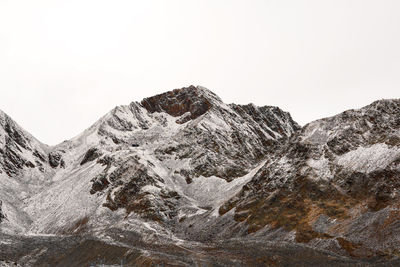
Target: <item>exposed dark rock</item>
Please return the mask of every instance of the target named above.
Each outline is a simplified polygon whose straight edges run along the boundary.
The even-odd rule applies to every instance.
[[[277,138],[276,133],[280,134],[281,136],[286,138],[292,135],[293,131],[300,130],[301,127],[294,121],[289,113],[283,111],[277,107],[268,106],[258,107],[252,104],[245,105],[241,105],[231,104],[230,106],[244,119],[247,121],[250,121],[258,125],[273,138]],[[290,129],[290,131],[287,130]]]
[[[97,259],[91,250],[102,251],[105,247],[100,241],[86,242],[94,232],[98,241],[105,236],[115,243],[119,241],[128,247],[106,246],[110,260],[117,255],[129,255],[133,241],[157,240],[147,247],[146,255],[135,255],[134,266],[165,264],[159,258],[171,255],[175,265],[205,265],[209,255],[218,259],[228,258],[226,266],[281,266],[302,265],[305,261],[312,266],[341,263],[352,265],[375,263],[385,264],[400,257],[400,153],[400,100],[377,101],[361,110],[350,110],[336,116],[313,122],[302,128],[287,113],[276,107],[247,105],[226,105],[213,94],[199,87],[190,86],[116,108],[77,138],[53,148],[39,145],[28,134],[9,122],[0,152],[0,169],[14,178],[28,192],[4,195],[12,196],[7,202],[7,217],[14,218],[12,212],[19,214],[18,208],[29,205],[28,213],[20,215],[23,220],[38,206],[50,216],[33,216],[41,219],[33,222],[31,228],[39,232],[68,235],[60,241],[58,236],[27,237],[26,243],[0,244],[0,266],[5,255],[15,262],[21,259],[38,266],[44,266],[51,261],[42,260],[45,255],[58,265],[61,261],[67,266],[89,265],[94,262],[72,261],[59,255],[75,254],[84,257],[80,250],[84,249],[90,259]],[[50,168],[66,167],[62,155],[68,150],[69,173]],[[275,255],[264,247],[271,245],[274,250],[277,243],[285,247]],[[70,240],[72,234],[83,240],[75,240],[72,248],[61,241]],[[36,247],[43,242],[54,242],[65,247],[50,246]],[[176,251],[186,240],[190,242],[190,249]],[[88,151],[83,155],[73,155],[72,151]],[[0,202],[0,222],[5,218]],[[97,137],[82,141],[86,134]],[[44,175],[27,168],[38,168]],[[26,197],[29,191],[40,193]],[[177,247],[176,238],[183,240]],[[41,183],[52,186],[40,188]],[[77,205],[85,205],[89,206],[76,209]],[[0,115],[1,126],[6,125]],[[69,212],[59,211],[65,207]]]
[[[121,208],[125,209],[127,213],[135,212],[144,218],[161,222],[175,218],[177,215],[178,201],[180,197],[178,193],[173,191],[162,190],[159,195],[153,195],[148,192],[141,191],[144,186],[150,186],[159,187],[158,183],[164,182],[159,176],[153,173],[149,174],[144,166],[139,163],[138,159],[132,158],[118,164],[120,166],[108,175],[108,166],[105,171],[98,177],[93,180],[93,184],[91,192],[93,194],[97,192],[107,192],[107,197],[106,202],[102,205],[114,211]],[[118,189],[111,194],[111,193],[116,186]]]
[[[97,163],[101,164],[105,166],[112,166],[110,165],[114,162],[114,158],[110,157],[112,156],[105,155],[105,156],[98,159],[97,162]]]
[[[5,150],[3,153],[3,168],[4,170],[7,174],[9,176],[17,175],[22,170],[25,165],[26,161],[20,154],[21,152],[17,146],[16,148],[14,141],[10,138],[7,135],[6,139],[6,143]]]
[[[3,214],[2,207],[2,202],[0,199],[0,224],[5,218],[6,220],[6,216]]]
[[[311,243],[318,239],[321,244],[327,244],[334,239],[345,255],[352,257],[377,257],[382,254],[390,258],[397,255],[393,245],[399,242],[397,237],[392,238],[388,236],[398,236],[400,229],[395,222],[399,217],[398,209],[400,182],[400,159],[394,158],[388,166],[383,165],[372,171],[356,170],[349,166],[338,165],[336,159],[359,148],[370,148],[375,144],[386,144],[393,148],[398,145],[394,136],[398,136],[400,125],[399,120],[400,100],[377,101],[361,110],[350,110],[336,116],[311,123],[292,136],[288,143],[277,147],[276,151],[248,184],[235,196],[220,207],[219,211],[222,216],[234,208],[234,218],[238,224],[246,223],[248,233],[258,232],[262,229],[270,229],[267,234],[281,229],[288,233],[295,230],[295,242]],[[310,161],[319,162],[314,168]],[[354,165],[361,159],[354,157]],[[371,161],[365,164],[375,164]]]
[[[30,154],[41,162],[45,162],[46,161],[42,151],[42,147],[34,147],[35,143],[30,135],[27,133],[19,126],[6,114],[0,111],[0,127],[4,132],[4,143],[0,150],[0,168],[10,177],[19,175],[23,173],[24,168],[29,168],[33,169],[37,167],[41,170],[44,170],[43,165],[36,163],[36,160],[32,162],[30,157],[26,156]]]
[[[84,165],[86,163],[94,160],[101,156],[102,154],[98,149],[94,147],[95,148],[90,148],[86,153],[83,158],[80,164],[80,165]]]
[[[190,120],[193,120],[207,112],[212,106],[212,103],[201,92],[201,90],[194,86],[191,86],[186,88],[178,89],[165,93],[148,98],[143,99],[141,103],[148,111],[152,113],[157,112],[165,112],[172,116],[177,117],[189,112],[190,114],[183,119],[176,122],[179,123],[184,123]]]
[[[60,152],[51,152],[50,154],[49,152],[48,159],[49,163],[52,168],[56,168],[59,167],[59,166],[64,168],[65,167],[65,163]]]
[[[14,122],[7,116],[6,117],[6,122],[4,126],[4,129],[6,133],[7,133],[9,138],[11,138],[14,142],[20,146],[25,149],[30,150],[30,146],[29,148],[26,138],[22,135],[24,134],[19,130],[17,128]]]
[[[44,172],[45,170],[43,166],[42,162],[41,162],[37,160],[35,161],[37,168],[38,166],[39,171]]]
[[[32,162],[28,161],[25,162],[25,166],[26,166],[30,168],[35,168],[35,166]]]
[[[45,156],[41,154],[41,153],[36,150],[34,150],[33,155],[38,158],[41,162],[45,162],[46,161]]]
[[[95,194],[96,192],[103,191],[110,183],[107,179],[105,175],[103,174],[101,174],[101,175],[93,180],[92,189],[90,191],[91,194]]]

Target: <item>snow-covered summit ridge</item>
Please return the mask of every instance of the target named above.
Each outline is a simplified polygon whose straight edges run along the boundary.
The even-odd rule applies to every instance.
[[[0,129],[2,138],[4,139],[5,135],[7,134],[11,137],[17,137],[15,136],[20,135],[28,142],[33,142],[38,145],[42,147],[43,149],[47,149],[49,147],[39,141],[28,132],[25,130],[17,123],[6,113],[4,111],[0,110]]]
[[[380,140],[374,140],[378,136],[382,134],[389,135],[394,135],[398,134],[398,130],[400,123],[400,99],[387,99],[385,100],[379,100],[359,109],[351,109],[334,116],[317,120],[306,125],[302,128],[300,136],[303,142],[320,144],[332,142],[336,142],[344,138],[346,141],[352,136],[356,134],[365,139],[370,139],[370,143],[375,143]],[[354,138],[350,142],[358,142]]]
[[[0,173],[5,172],[8,176],[22,174],[22,170],[25,169],[39,170],[43,172],[47,166],[47,154],[50,149],[49,147],[40,142],[20,126],[4,112],[0,110]]]
[[[99,221],[106,223],[124,220],[119,216],[125,212],[145,218],[162,222],[173,222],[181,218],[206,211],[195,199],[192,189],[198,184],[207,184],[203,191],[196,191],[196,195],[207,196],[209,188],[214,185],[225,185],[238,184],[250,178],[249,174],[278,145],[300,128],[291,118],[289,114],[275,107],[257,107],[253,105],[227,105],[217,96],[209,90],[199,86],[190,86],[147,98],[142,101],[116,107],[78,136],[51,148],[44,160],[52,167],[32,176],[32,180],[46,180],[46,185],[26,194],[26,199],[22,205],[18,199],[11,203],[5,203],[6,207],[19,206],[27,220],[14,220],[14,224],[24,225],[32,232],[37,233],[46,232],[51,233],[70,232],[77,221],[87,218],[92,228],[100,227]],[[185,210],[184,214],[179,214],[178,209]],[[112,220],[106,221],[106,216],[112,216]],[[8,214],[20,214],[9,211]]]
[[[111,154],[137,146],[161,158],[169,155],[186,161],[177,171],[189,181],[200,175],[208,177],[213,175],[230,180],[244,175],[278,144],[286,139],[300,128],[297,123],[293,121],[289,113],[283,111],[276,107],[257,107],[251,104],[247,105],[226,104],[216,95],[204,87],[198,86],[188,86],[151,97],[126,105],[118,106],[105,115],[93,125],[78,136],[57,146],[52,149],[61,155],[67,166],[76,164],[82,161],[87,152],[97,150],[102,154]]]
[[[249,226],[248,231],[269,234],[275,238],[275,229],[279,228],[293,234],[295,241],[327,248],[334,251],[345,251],[352,256],[363,257],[363,253],[370,255],[385,250],[389,258],[394,255],[392,250],[400,246],[400,230],[398,222],[400,191],[400,99],[378,100],[369,105],[359,109],[348,110],[335,116],[311,122],[292,135],[289,140],[267,159],[265,164],[243,188],[240,192],[219,208],[220,214],[224,215],[231,211],[235,213],[235,220],[240,224],[244,222]],[[357,246],[358,251],[348,251],[348,243]],[[278,240],[286,238],[281,235]],[[332,246],[335,241],[339,241],[336,245]]]
[[[174,117],[178,117],[186,113],[188,113],[186,117],[182,120],[176,122],[183,123],[189,120],[193,120],[202,115],[215,105],[222,105],[223,103],[220,98],[206,88],[198,86],[196,87],[192,85],[188,87],[174,90],[161,94],[152,97],[146,98],[141,101],[142,106],[152,113],[157,112],[165,112]]]
[[[267,138],[276,140],[287,137],[300,128],[297,123],[293,121],[289,113],[283,111],[276,107],[257,107],[253,105],[245,105],[225,104],[219,97],[209,90],[200,86],[189,86],[146,98],[139,102],[135,101],[128,105],[117,106],[80,135],[66,142],[71,146],[75,146],[79,143],[107,143],[111,145],[136,142],[138,138],[153,141],[162,139],[166,140],[180,132],[195,128],[202,128],[211,131],[223,130],[231,132],[233,126],[239,130],[242,123],[244,128],[253,128],[249,131],[256,131],[263,135],[263,139]],[[65,147],[65,144],[60,144],[55,148]],[[159,133],[163,131],[163,137]]]
[[[398,207],[400,192],[400,145],[399,100],[381,100],[361,109],[346,111],[336,116],[315,121],[302,128],[292,120],[290,114],[276,107],[265,106],[226,104],[212,92],[201,87],[189,86],[115,108],[78,136],[54,147],[43,149],[24,131],[3,117],[0,129],[5,145],[0,152],[0,160],[7,159],[7,163],[14,167],[22,163],[15,173],[4,173],[4,162],[0,162],[0,209],[1,231],[8,230],[24,234],[89,235],[105,237],[110,229],[124,229],[148,239],[149,233],[194,241],[213,241],[219,238],[266,238],[270,240],[308,243],[309,246],[320,247],[342,254],[348,247],[367,248],[372,252],[377,248],[399,248]],[[382,227],[375,227],[379,221],[385,221]],[[377,240],[372,236],[378,231]],[[385,235],[385,240],[378,239]]]

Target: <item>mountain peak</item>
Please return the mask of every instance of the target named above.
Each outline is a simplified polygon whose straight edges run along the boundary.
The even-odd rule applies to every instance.
[[[4,112],[0,110],[0,174],[3,172],[9,176],[13,176],[24,173],[24,169],[29,169],[32,173],[34,168],[37,171],[44,172],[47,162],[46,155],[47,147],[34,138],[31,134],[26,131],[20,126],[8,115]]]
[[[194,251],[193,243],[201,245],[201,255],[207,255],[206,244],[227,244],[222,253],[229,256],[238,251],[230,248],[238,247],[253,258],[263,251],[253,251],[253,239],[258,245],[267,240],[272,245],[284,243],[290,249],[287,254],[296,253],[295,246],[314,248],[328,255],[340,255],[341,262],[347,256],[363,260],[397,257],[400,232],[398,225],[400,193],[400,100],[380,100],[361,109],[349,110],[335,116],[313,122],[301,128],[288,113],[277,107],[267,106],[224,104],[219,97],[204,87],[190,86],[147,98],[142,101],[116,107],[77,137],[54,147],[48,147],[40,143],[0,111],[0,238],[5,237],[12,241],[0,243],[1,259],[15,259],[16,252],[25,263],[55,265],[61,262],[47,264],[44,256],[58,261],[61,251],[63,258],[72,258],[85,244],[89,244],[88,259],[94,260],[100,250],[113,250],[112,257],[123,247],[122,256],[138,249],[154,249],[153,240],[176,256],[176,241],[187,251]],[[45,252],[33,255],[30,251],[37,248]],[[82,265],[69,262],[61,265],[71,266]],[[136,262],[124,262],[131,266],[137,266]],[[253,261],[242,266],[255,266]],[[50,249],[61,246],[63,251]],[[192,261],[184,266],[193,266]]]
[[[10,117],[5,113],[5,112],[0,109],[0,125],[3,125],[6,119]]]
[[[193,120],[207,112],[211,107],[217,103],[222,104],[222,100],[212,92],[204,87],[191,85],[191,86],[173,90],[171,91],[143,99],[141,103],[144,108],[151,113],[158,112],[165,112],[170,115],[176,117],[182,116],[183,114],[188,113],[188,116],[185,116],[185,121]]]
[[[398,110],[400,106],[400,99],[382,99],[380,100],[375,101],[363,109],[373,109],[381,112],[383,111],[388,112],[392,114],[397,114]]]

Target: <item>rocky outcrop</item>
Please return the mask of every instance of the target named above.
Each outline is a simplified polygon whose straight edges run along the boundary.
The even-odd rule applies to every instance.
[[[224,104],[221,99],[205,88],[191,86],[150,98],[152,105],[146,108],[145,100],[117,107],[107,114],[81,135],[54,148],[49,159],[56,172],[62,159],[67,163],[62,173],[65,177],[56,177],[65,184],[57,188],[59,197],[54,203],[45,205],[54,206],[43,211],[46,212],[58,207],[48,218],[55,218],[59,221],[69,222],[76,220],[74,213],[62,213],[57,210],[72,210],[77,209],[71,199],[85,199],[82,205],[92,205],[92,214],[89,208],[83,211],[82,218],[89,217],[89,224],[102,219],[95,217],[99,208],[102,212],[111,211],[119,214],[122,209],[130,217],[132,213],[143,219],[157,222],[163,225],[169,225],[177,223],[190,215],[216,209],[207,205],[202,205],[200,200],[206,192],[200,190],[198,198],[194,199],[187,191],[204,179],[221,179],[224,184],[246,175],[268,155],[287,140],[299,127],[291,118],[289,114],[275,107],[257,107],[253,105],[244,106]],[[75,226],[55,227],[47,218],[45,222],[38,222],[34,226],[49,233],[60,233]],[[179,103],[184,111],[168,110],[171,101]],[[194,110],[203,103],[211,104],[201,115]],[[104,206],[105,210],[88,203],[92,200]],[[183,119],[192,114],[198,114],[182,124]],[[62,188],[70,188],[67,195],[63,196]],[[47,198],[44,193],[38,198]],[[45,202],[49,200],[34,200],[38,202]]]
[[[105,156],[97,161],[107,166],[103,172],[92,180],[92,187],[89,193],[93,194],[106,195],[106,202],[102,205],[113,211],[120,209],[124,209],[128,215],[133,212],[147,219],[153,220],[162,223],[172,219],[178,215],[177,211],[178,205],[177,201],[180,197],[178,193],[165,188],[164,181],[159,175],[147,168],[140,161],[139,156],[114,159],[109,156]]]
[[[281,110],[280,108],[276,107],[268,106],[258,107],[252,104],[246,105],[241,105],[231,104],[230,106],[245,120],[252,124],[257,125],[271,136],[274,138],[286,137],[290,137],[293,133],[301,128],[292,118],[290,114]],[[276,133],[280,133],[277,137]]]
[[[400,187],[400,143],[396,141],[400,136],[400,100],[381,100],[359,110],[351,110],[330,118],[324,119],[308,124],[277,152],[242,190],[240,193],[220,207],[219,211],[222,215],[235,208],[234,217],[238,223],[244,222],[248,227],[248,233],[256,233],[262,229],[269,229],[264,235],[282,228],[286,233],[295,232],[295,241],[300,243],[317,244],[338,253],[353,257],[371,257],[379,255],[385,255],[390,258],[397,257],[397,247],[400,243],[400,228],[396,222],[399,213]],[[277,239],[284,237],[280,235]]]
[[[4,213],[3,214],[2,206],[2,202],[0,199],[0,224],[4,219],[5,221],[6,217]]]
[[[100,149],[93,147],[95,148],[90,148],[85,154],[80,164],[81,165],[83,165],[88,162],[93,161],[102,155],[102,153],[98,150]]]
[[[65,163],[63,159],[62,160],[62,156],[61,152],[55,151],[49,153],[48,158],[49,163],[52,168],[56,168],[58,167],[65,168]]]
[[[9,176],[16,176],[22,174],[24,169],[37,169],[41,171],[45,171],[43,165],[46,164],[46,160],[43,155],[45,154],[44,149],[45,145],[42,144],[25,131],[6,114],[0,110],[0,170],[4,171]]]
[[[214,93],[209,92],[205,93],[205,89],[200,89],[194,86],[184,88],[180,89],[176,89],[172,91],[158,95],[148,98],[143,99],[141,103],[150,113],[159,112],[165,112],[170,115],[174,117],[178,117],[188,113],[187,115],[177,121],[177,123],[184,123],[190,120],[195,119],[207,112],[213,105],[211,99],[208,98],[206,94],[212,94]],[[216,98],[218,98],[214,95],[212,95]]]
[[[276,107],[257,107],[253,105],[225,105],[220,98],[205,88],[192,86],[172,91],[142,100],[140,103],[134,102],[127,106],[121,106],[116,108],[105,117],[98,126],[98,134],[113,142],[113,145],[132,146],[132,144],[152,150],[160,160],[173,157],[189,163],[188,167],[183,166],[176,170],[176,174],[183,175],[188,183],[199,176],[209,177],[214,176],[229,180],[242,176],[270,152],[275,150],[275,146],[284,141],[294,132],[300,128],[292,119],[289,114]]]
[[[7,223],[3,218],[2,229],[23,235],[27,228],[31,233],[46,234],[54,243],[61,242],[53,235],[67,235],[79,244],[91,237],[133,248],[139,243],[156,253],[154,243],[162,246],[174,256],[176,252],[167,246],[180,247],[203,258],[225,242],[224,251],[228,258],[235,257],[238,248],[251,259],[249,265],[279,265],[283,258],[275,255],[263,259],[266,252],[259,249],[269,243],[274,250],[279,243],[279,255],[289,255],[302,265],[298,251],[312,251],[307,262],[318,265],[314,255],[325,255],[333,264],[346,262],[350,264],[379,263],[385,264],[399,257],[400,231],[399,225],[400,163],[400,100],[380,100],[360,110],[350,110],[336,116],[312,122],[301,128],[288,113],[276,107],[265,106],[226,104],[206,88],[189,86],[115,108],[77,137],[50,148],[41,144],[5,116],[0,117],[0,198],[7,200]],[[201,254],[192,246],[208,244]],[[231,266],[233,262],[244,262],[237,257],[226,266]],[[6,244],[1,244],[3,250],[13,250]],[[190,243],[187,248],[182,246],[186,242]]]

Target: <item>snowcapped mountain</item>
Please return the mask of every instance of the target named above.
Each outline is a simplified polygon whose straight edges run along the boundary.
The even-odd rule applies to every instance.
[[[6,228],[9,226],[22,230],[30,220],[25,214],[19,211],[19,205],[26,198],[39,192],[45,186],[50,183],[47,177],[53,175],[55,172],[52,165],[53,157],[49,147],[41,143],[24,130],[6,114],[0,110],[0,221],[2,221],[2,229]]]
[[[275,107],[265,107],[226,105],[214,94],[205,88],[192,86],[145,99],[139,103],[134,102],[127,106],[116,107],[83,133],[70,141],[65,142],[53,148],[51,153],[57,155],[63,167],[51,177],[52,184],[31,198],[24,209],[34,219],[29,231],[36,233],[70,233],[76,231],[75,225],[85,219],[85,226],[91,229],[118,221],[125,221],[126,214],[166,223],[176,222],[186,216],[210,210],[209,206],[201,204],[200,200],[208,197],[209,191],[217,189],[214,183],[220,186],[220,190],[231,181],[248,173],[271,151],[299,127],[288,114]],[[198,188],[199,183],[204,183],[205,189]]]
[[[400,100],[380,100],[359,110],[348,110],[336,116],[316,121],[305,126],[274,154],[242,190],[219,209],[220,215],[234,209],[234,218],[238,223],[243,222],[250,227],[246,231],[277,240],[288,240],[307,244],[352,257],[376,257],[380,254],[390,258],[398,256],[400,241],[399,215],[400,211]]]
[[[294,262],[289,256],[276,256],[283,251],[305,252],[302,263],[323,262],[327,265],[352,264],[355,258],[363,260],[369,257],[376,261],[396,258],[400,241],[400,229],[398,225],[400,177],[400,100],[381,100],[361,109],[348,111],[333,117],[315,121],[301,128],[288,114],[277,107],[227,104],[206,88],[192,86],[168,92],[115,108],[78,136],[53,147],[43,145],[0,111],[0,216],[1,238],[8,241],[0,243],[0,257],[23,265],[84,266],[95,262],[99,257],[96,250],[114,252],[104,256],[111,264],[121,264],[115,260],[119,257],[132,265],[163,264],[187,265],[248,266]],[[88,242],[92,248],[83,257],[81,244]],[[33,242],[39,244],[36,253],[25,249]],[[86,260],[78,263],[70,261],[71,254]],[[248,252],[232,252],[242,246],[246,247]],[[65,249],[53,251],[54,244]],[[220,252],[227,255],[219,258]]]
[[[6,114],[0,110],[0,137],[1,157],[0,159],[1,165],[0,173],[5,173],[9,176],[17,176],[29,169],[37,170],[43,173],[48,165],[49,160],[47,152],[50,149],[45,145],[41,143],[25,131]]]

